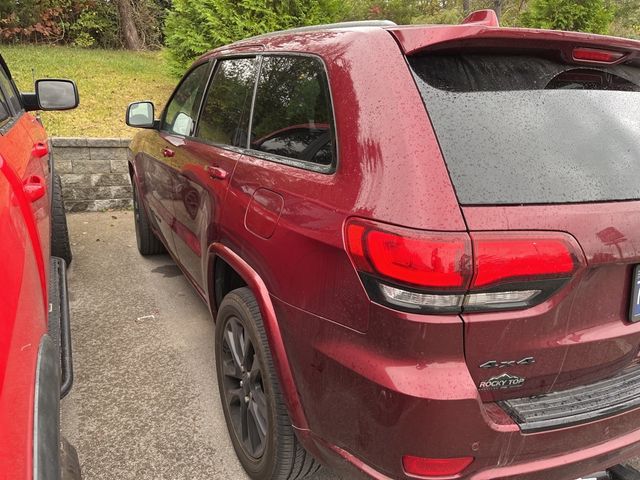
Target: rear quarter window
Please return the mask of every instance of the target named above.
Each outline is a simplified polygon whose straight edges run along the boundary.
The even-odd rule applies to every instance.
[[[314,57],[292,55],[290,56],[263,56],[255,98],[250,147],[252,150],[302,162],[298,165],[328,167],[335,162],[335,139],[332,108],[327,77],[322,60]]]
[[[522,55],[467,54],[463,55],[426,55],[410,58],[409,62],[432,123],[460,203],[465,204],[555,204],[640,199],[640,93],[640,69],[628,65],[604,67],[567,65],[558,60]]]

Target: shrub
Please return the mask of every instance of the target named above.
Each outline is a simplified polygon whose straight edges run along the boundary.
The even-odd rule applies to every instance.
[[[614,16],[614,10],[603,0],[533,0],[529,5],[528,9],[521,17],[523,26],[538,28],[588,32],[592,33],[607,34]]]
[[[83,47],[122,48],[121,28],[116,1],[111,0],[0,0],[0,43],[33,43],[66,44]],[[162,26],[167,6],[167,0],[131,0],[131,16],[136,29],[140,37],[143,48],[160,48],[163,40]]]
[[[165,22],[165,43],[168,49],[173,72],[181,72],[198,56],[216,47],[250,36],[293,27],[333,22],[342,18],[342,2],[338,0],[227,0],[175,0]]]

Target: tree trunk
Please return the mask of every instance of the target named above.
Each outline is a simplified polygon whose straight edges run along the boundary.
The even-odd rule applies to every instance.
[[[501,18],[502,10],[502,0],[494,0],[494,10],[499,20]]]
[[[125,47],[130,50],[139,50],[143,47],[133,18],[133,9],[130,0],[117,0],[117,4],[120,24],[122,30]]]
[[[466,16],[470,13],[471,9],[471,0],[463,0],[463,12],[464,16]]]

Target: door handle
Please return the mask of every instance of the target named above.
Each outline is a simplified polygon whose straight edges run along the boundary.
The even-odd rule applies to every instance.
[[[28,177],[28,179],[24,181],[23,190],[26,196],[30,202],[34,202],[44,196],[46,192],[45,181],[42,177],[35,175]]]
[[[223,180],[227,178],[228,174],[228,172],[224,169],[220,167],[216,166],[206,166],[205,168],[207,172],[212,179],[218,179]]]
[[[40,158],[42,158],[49,154],[49,149],[47,144],[43,142],[38,142],[33,145],[32,153],[33,157]]]
[[[175,152],[172,150],[168,148],[164,148],[162,152],[163,156],[168,158],[173,157],[175,156]]]

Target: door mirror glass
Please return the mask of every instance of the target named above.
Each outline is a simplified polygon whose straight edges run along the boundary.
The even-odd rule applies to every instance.
[[[136,128],[154,128],[154,103],[147,101],[131,103],[128,107],[126,117],[126,125]]]
[[[44,110],[69,110],[77,107],[79,103],[79,99],[77,89],[75,83],[69,80],[42,79],[36,81],[36,93],[39,109]]]
[[[192,118],[184,112],[179,112],[175,118],[173,125],[173,132],[179,135],[187,136],[191,135],[193,128],[194,122]]]

